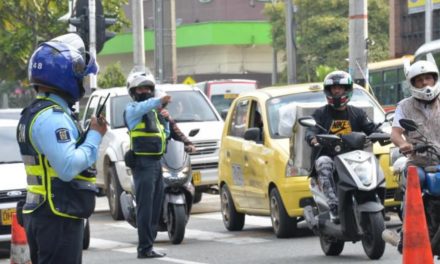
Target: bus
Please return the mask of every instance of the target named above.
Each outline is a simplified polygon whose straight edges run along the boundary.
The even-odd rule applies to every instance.
[[[369,76],[369,83],[378,101],[383,107],[385,111],[393,110],[401,99],[410,96],[409,88],[405,80],[405,76],[403,67],[405,60],[409,60],[412,63],[415,57],[411,55],[407,55],[399,58],[381,61],[368,64]]]

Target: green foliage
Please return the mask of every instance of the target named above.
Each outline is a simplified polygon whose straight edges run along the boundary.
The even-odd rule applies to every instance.
[[[120,62],[117,62],[117,63],[107,66],[105,71],[101,74],[98,75],[98,87],[103,88],[109,88],[114,87],[125,86],[126,82],[126,79],[123,73],[122,68]]]
[[[27,63],[30,56],[34,50],[42,41],[46,41],[59,35],[67,33],[68,23],[57,21],[60,17],[67,13],[68,9],[68,1],[64,0],[2,0],[0,3],[0,69],[0,80],[25,80],[27,73]],[[120,31],[124,25],[128,25],[128,21],[126,18],[121,6],[127,3],[128,0],[103,0],[104,9],[106,14],[117,17],[118,22],[112,29]]]
[[[349,12],[349,1],[345,0],[328,0],[324,1],[308,0],[292,0],[298,9],[295,14],[296,32],[295,40],[297,51],[297,76],[298,82],[307,82],[322,81],[325,72],[329,69],[333,70],[336,69],[346,70],[348,67],[347,59],[349,55],[348,45],[348,41],[349,22],[348,18]],[[368,12],[369,18],[368,22],[369,39],[375,43],[369,46],[369,61],[385,60],[388,56],[388,29],[389,5],[388,1],[378,0],[368,0]],[[272,25],[274,37],[273,44],[276,50],[285,51],[285,18],[284,1],[277,1],[275,5],[269,4],[265,5],[264,13]],[[280,81],[285,82],[286,72],[285,68],[280,75]]]

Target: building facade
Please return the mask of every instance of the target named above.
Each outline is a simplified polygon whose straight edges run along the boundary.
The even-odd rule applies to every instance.
[[[265,0],[175,0],[176,27],[177,83],[190,79],[196,82],[215,79],[230,78],[253,79],[257,80],[261,86],[267,86],[271,84],[274,57],[271,42],[271,26],[263,14],[264,4],[272,2]],[[133,66],[133,37],[131,32],[127,31],[118,35],[106,43],[104,48],[98,56],[98,60],[103,67],[119,61],[125,73],[129,72]],[[154,19],[153,0],[144,0],[144,14],[145,56],[146,66],[154,70]],[[127,18],[131,19],[131,6],[125,6]],[[283,54],[278,54],[277,61],[281,61]],[[278,69],[283,69],[283,65],[278,65]]]

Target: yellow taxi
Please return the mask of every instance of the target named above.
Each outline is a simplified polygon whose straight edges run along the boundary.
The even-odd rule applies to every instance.
[[[277,87],[271,87],[240,94],[231,105],[226,118],[222,136],[219,160],[219,183],[223,223],[228,230],[241,230],[245,222],[245,215],[251,215],[270,216],[275,235],[280,238],[293,236],[296,232],[298,221],[302,219],[303,213],[303,207],[310,203],[312,196],[309,190],[310,149],[304,140],[304,129],[297,125],[293,126],[291,137],[281,131],[280,109],[294,103],[297,107],[296,117],[311,115],[316,108],[327,103],[320,83],[311,83]],[[397,208],[400,204],[394,200],[394,193],[398,186],[389,166],[389,146],[381,146],[375,143],[373,150],[377,157],[385,175],[386,181],[386,192],[380,197],[388,208]],[[362,87],[355,85],[350,104],[365,108],[368,115],[377,123],[384,122],[385,114],[379,103],[367,92]],[[388,123],[384,123],[382,127],[385,131],[390,128]]]

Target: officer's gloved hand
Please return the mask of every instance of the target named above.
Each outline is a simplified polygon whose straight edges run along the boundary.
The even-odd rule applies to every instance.
[[[94,116],[91,117],[90,128],[91,130],[95,130],[101,134],[102,137],[107,131],[107,123],[104,116],[101,115],[98,119]]]

